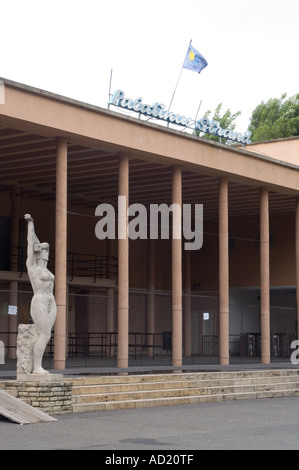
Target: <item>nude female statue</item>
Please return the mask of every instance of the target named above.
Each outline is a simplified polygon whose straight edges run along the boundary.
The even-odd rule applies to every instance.
[[[45,349],[51,337],[51,331],[55,322],[57,311],[55,299],[53,294],[54,284],[54,275],[47,269],[47,265],[49,257],[49,243],[40,243],[35,233],[34,224],[33,220],[30,214],[26,214],[24,217],[27,222],[28,233],[27,234],[27,259],[26,264],[34,295],[31,302],[30,313],[35,325],[36,330],[38,334],[38,338],[34,346],[33,355],[33,374],[44,374],[48,372],[42,368],[42,360]]]

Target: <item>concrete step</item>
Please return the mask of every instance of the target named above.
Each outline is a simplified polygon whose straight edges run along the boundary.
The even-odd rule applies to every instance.
[[[299,370],[267,370],[265,371],[252,371],[170,374],[148,374],[142,375],[82,377],[73,380],[73,413],[89,411],[148,407],[155,406],[168,406],[172,405],[252,398],[263,398],[299,395]]]
[[[299,382],[296,383],[292,382],[288,384],[284,383],[253,385],[244,385],[216,386],[192,388],[173,388],[144,391],[131,391],[89,394],[81,394],[73,396],[73,404],[96,402],[116,401],[135,400],[141,400],[157,398],[174,397],[190,396],[218,394],[227,394],[257,392],[284,390],[287,388],[289,390],[299,390]]]
[[[236,400],[243,399],[274,398],[299,395],[299,391],[285,390],[280,390],[278,391],[252,392],[247,392],[228,394],[216,394],[178,397],[149,399],[139,400],[131,400],[108,402],[77,404],[73,404],[73,412],[76,413],[94,411],[104,411],[120,409],[128,409],[153,407],[170,406],[216,402]]]
[[[189,381],[185,380],[168,380],[168,377],[163,377],[164,381],[146,382],[136,382],[113,384],[73,385],[73,395],[106,393],[117,392],[128,392],[150,390],[160,390],[172,388],[197,388],[214,387],[216,386],[223,387],[235,384],[236,379],[234,378],[218,379],[218,378],[207,380],[199,378],[196,380],[193,379]],[[238,385],[263,384],[261,385],[285,382],[293,382],[295,383],[299,381],[299,377],[296,375],[292,376],[264,377],[252,378],[254,377],[243,377],[237,380]]]
[[[70,378],[66,379],[72,381],[74,386],[81,385],[88,385],[132,383],[138,383],[159,382],[167,377],[167,381],[175,381],[179,379],[181,381],[200,380],[198,379],[207,380],[215,380],[215,378],[219,379],[244,378],[273,377],[286,376],[299,376],[299,370],[283,370],[265,370],[243,371],[221,372],[210,372],[188,373],[177,373],[155,374],[128,375],[96,376],[87,376]]]

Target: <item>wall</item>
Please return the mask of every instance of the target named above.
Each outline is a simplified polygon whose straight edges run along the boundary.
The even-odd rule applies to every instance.
[[[254,152],[261,155],[267,155],[282,161],[297,165],[299,164],[299,137],[293,137],[289,138],[267,142],[253,143],[246,147],[249,151]]]
[[[12,381],[8,382],[5,382],[5,391],[20,399],[26,403],[36,408],[45,413],[52,415],[70,414],[73,410],[72,405],[72,382],[67,381],[47,383],[48,382],[29,382]]]

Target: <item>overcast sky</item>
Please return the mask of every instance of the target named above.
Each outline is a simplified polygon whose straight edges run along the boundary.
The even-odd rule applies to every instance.
[[[230,108],[232,112],[242,111],[242,115],[237,122],[237,131],[245,132],[253,109],[263,100],[280,96],[285,92],[289,97],[299,92],[299,0],[84,0],[0,0],[0,35],[1,45],[0,76],[9,79],[106,108],[108,99],[110,75],[113,68],[111,92],[121,88],[130,99],[142,96],[145,103],[152,104],[156,102],[169,104],[177,82],[190,40],[192,44],[208,61],[208,65],[200,74],[183,69],[172,105],[172,111],[188,116],[195,117],[200,101],[199,118],[209,109],[214,110],[218,103],[223,103],[223,110]]]

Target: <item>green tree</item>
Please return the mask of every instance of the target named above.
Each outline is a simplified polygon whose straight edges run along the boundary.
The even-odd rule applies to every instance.
[[[214,114],[212,118],[210,117],[211,113],[211,110],[209,110],[205,113],[204,118],[212,119],[219,122],[222,129],[228,129],[233,130],[237,127],[235,121],[242,113],[239,111],[233,114],[228,108],[222,116],[221,113],[222,103],[219,103],[216,108]],[[199,133],[197,130],[196,134],[206,139],[215,141],[219,142],[221,138],[215,135],[206,133]],[[226,139],[223,139],[223,142],[230,144],[230,141]]]
[[[288,99],[286,94],[283,94],[280,99],[274,98],[269,99],[266,103],[263,100],[253,111],[249,128],[252,133],[251,139],[253,142],[277,139],[282,138],[299,135],[299,93]]]

